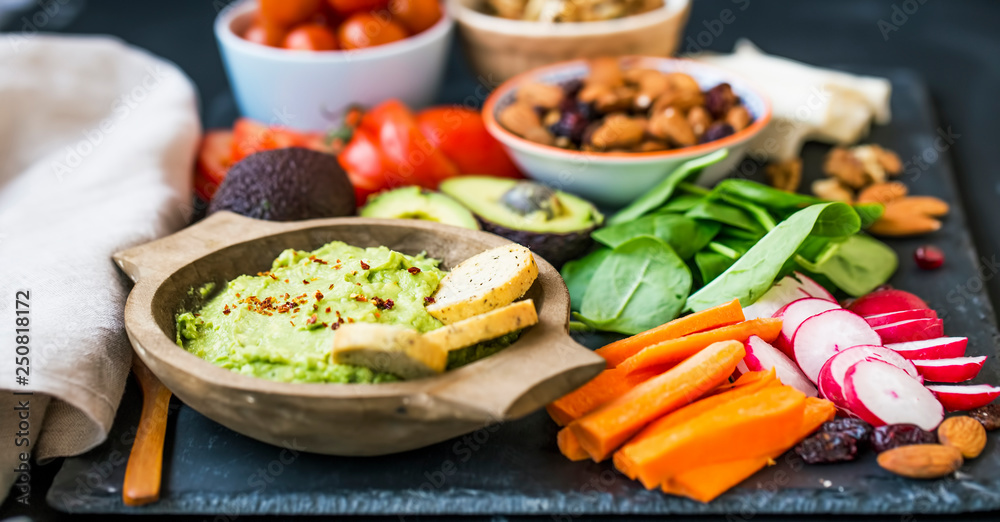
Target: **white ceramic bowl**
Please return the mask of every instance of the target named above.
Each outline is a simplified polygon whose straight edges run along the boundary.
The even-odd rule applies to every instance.
[[[726,159],[703,170],[697,182],[711,185],[721,179],[741,161],[749,141],[767,125],[771,116],[771,104],[763,93],[738,76],[719,68],[689,60],[667,58],[628,56],[621,59],[624,68],[643,67],[669,72],[683,72],[695,78],[704,91],[722,82],[728,82],[755,120],[750,126],[726,138],[690,147],[654,152],[580,152],[535,143],[515,135],[501,126],[495,118],[499,111],[514,101],[517,87],[528,80],[549,83],[561,83],[585,77],[590,69],[586,60],[577,60],[544,67],[513,77],[495,90],[484,105],[483,114],[489,132],[502,143],[515,162],[529,177],[562,190],[580,195],[603,206],[620,207],[634,200],[654,186],[683,162],[726,148],[729,152]]]
[[[399,99],[414,108],[426,107],[434,100],[443,77],[449,51],[454,22],[446,13],[436,25],[423,32],[401,41],[366,49],[310,52],[292,51],[260,45],[245,40],[239,36],[250,23],[257,8],[256,2],[248,0],[221,11],[215,22],[215,34],[237,104],[243,115],[268,124],[281,125],[303,130],[326,130],[338,123],[346,107],[352,104],[371,105],[393,98]]]

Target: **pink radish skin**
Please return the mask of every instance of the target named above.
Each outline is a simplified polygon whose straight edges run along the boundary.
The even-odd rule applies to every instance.
[[[940,319],[912,319],[873,328],[880,335],[883,344],[899,343],[932,339],[943,337],[943,321]]]
[[[787,276],[775,284],[756,301],[743,309],[745,319],[748,320],[759,318],[770,318],[781,308],[787,304],[799,299],[811,297],[806,291],[801,288],[801,284],[791,276]]]
[[[967,357],[931,360],[914,360],[913,363],[922,376],[928,381],[947,383],[959,383],[973,379],[979,374],[987,358],[985,355],[977,357]]]
[[[977,385],[932,385],[926,386],[937,398],[949,412],[956,411],[967,411],[988,405],[1000,395],[1000,387],[984,384]]]
[[[823,299],[813,297],[800,299],[786,305],[776,312],[774,317],[782,319],[782,329],[776,342],[776,347],[790,357],[794,356],[792,349],[792,337],[801,323],[810,317],[829,310],[840,309],[839,304]]]
[[[797,365],[783,353],[759,337],[752,335],[745,344],[746,355],[741,363],[750,371],[767,371],[774,367],[778,379],[784,384],[792,387],[811,397],[817,397],[817,389],[801,371]]]
[[[897,352],[905,358],[913,360],[944,359],[962,357],[965,353],[968,339],[964,337],[943,337],[934,339],[910,342],[885,344],[885,347]]]
[[[904,358],[897,353],[881,346],[869,345],[861,345],[839,352],[826,362],[820,372],[819,377],[819,390],[822,396],[833,402],[841,408],[847,408],[846,399],[844,392],[844,383],[847,371],[855,364],[864,360],[878,360],[895,366],[903,370],[911,377],[919,381],[921,378],[914,363]]]
[[[864,345],[877,345],[881,343],[880,337],[859,315],[846,310],[839,309],[822,312],[803,321],[794,334],[792,344],[796,361],[804,373],[813,383],[817,383],[820,370],[828,360],[839,352],[855,346]]]
[[[797,271],[792,274],[799,282],[803,290],[812,297],[822,299],[836,303],[837,301],[835,297],[824,287],[809,277]]]
[[[867,360],[856,363],[848,370],[845,379],[845,395],[848,409],[862,419],[877,427],[888,424],[914,424],[925,430],[934,430],[944,418],[945,409],[932,392],[910,376],[905,371],[885,362],[874,360]]]
[[[866,316],[898,311],[917,309],[930,309],[927,303],[912,293],[894,289],[874,291],[855,300],[846,308],[860,315]]]
[[[871,326],[876,327],[913,319],[938,319],[937,313],[933,310],[927,309],[915,309],[909,310],[872,315],[863,317]]]

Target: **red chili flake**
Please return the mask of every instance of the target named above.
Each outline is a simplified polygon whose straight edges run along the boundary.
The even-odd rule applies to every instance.
[[[369,265],[362,260],[361,262],[360,260],[360,265],[363,270],[368,270],[370,267],[370,265]]]
[[[435,303],[435,299],[434,298],[430,296],[427,296],[423,298],[425,304],[431,304]]]
[[[384,300],[377,296],[371,298],[371,302],[379,309],[384,310],[388,310],[393,308],[394,304],[393,299]]]
[[[302,283],[307,285],[311,283],[309,282],[311,281],[303,279]]]
[[[293,327],[295,326],[294,322],[292,322],[291,320],[289,321],[290,323]]]
[[[340,270],[342,268],[341,265],[338,264],[333,267],[336,270]]]
[[[331,307],[327,307],[325,310],[326,313],[330,313],[331,311]]]
[[[323,295],[320,291],[316,291],[315,295],[315,299],[318,301],[322,300],[324,297],[324,293]]]
[[[315,324],[317,322],[318,318],[317,314],[313,314],[306,320],[306,324],[309,325]]]
[[[240,298],[241,297],[240,293],[236,293],[235,296],[236,298]]]
[[[298,313],[300,310],[299,306],[298,308],[297,306],[293,311],[293,313]]]
[[[284,279],[285,284],[286,283],[289,283],[290,282],[289,279],[285,278],[287,279]]]
[[[379,312],[375,312],[374,314],[376,318],[380,318],[381,316]]]
[[[348,320],[347,318],[348,323],[353,323],[355,322],[354,319],[349,317]]]
[[[356,270],[351,270],[351,275],[358,275],[358,271]],[[359,285],[362,283],[358,283]]]
[[[339,322],[335,322],[331,325],[331,329],[334,330],[338,329],[339,328],[341,323]]]
[[[407,269],[410,274],[417,274],[421,272],[421,269],[418,267],[411,267]]]
[[[227,315],[231,313],[231,312],[228,305],[226,305],[222,313],[225,315]]]
[[[332,290],[334,288],[334,284],[333,284],[329,285],[329,286],[328,290]]]
[[[271,273],[267,274],[274,280],[278,280],[278,278],[275,274]]]

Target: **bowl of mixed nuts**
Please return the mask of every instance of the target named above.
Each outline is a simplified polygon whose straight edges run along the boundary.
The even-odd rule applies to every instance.
[[[631,56],[566,62],[526,72],[500,85],[487,100],[482,112],[488,129],[507,149],[513,159],[527,175],[542,182],[585,197],[605,206],[622,206],[639,197],[684,162],[728,148],[726,159],[705,169],[699,176],[700,183],[713,183],[730,171],[741,159],[750,140],[767,125],[771,115],[770,101],[748,82],[727,71],[708,65],[681,59]]]

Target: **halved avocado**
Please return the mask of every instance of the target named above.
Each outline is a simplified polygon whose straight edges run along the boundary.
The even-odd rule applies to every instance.
[[[360,216],[367,217],[397,219],[413,219],[433,221],[460,227],[472,229],[479,229],[479,225],[476,219],[468,209],[458,202],[443,194],[425,190],[416,186],[408,186],[381,193],[370,198],[367,204],[360,210]]]
[[[589,234],[603,223],[604,217],[592,204],[580,198],[534,182],[483,176],[459,176],[444,181],[440,186],[440,190],[466,206],[475,214],[484,230],[497,234],[528,247],[558,268],[567,261],[579,257],[593,244]]]

